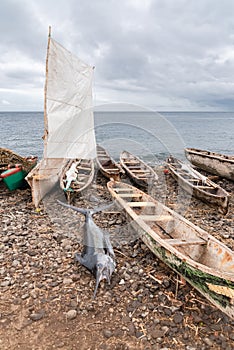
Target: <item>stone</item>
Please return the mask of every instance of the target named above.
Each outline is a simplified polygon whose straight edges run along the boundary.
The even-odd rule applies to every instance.
[[[183,315],[180,313],[176,312],[173,317],[173,319],[174,323],[178,324],[182,322],[183,320]]]
[[[164,331],[155,329],[155,331],[154,329],[151,333],[151,335],[153,339],[162,338],[164,336],[165,332]]]
[[[69,310],[66,314],[67,319],[71,320],[76,318],[77,314],[77,311],[73,309],[71,310]]]
[[[42,312],[38,312],[40,313],[34,313],[30,314],[29,318],[33,321],[37,321],[42,319],[44,315],[44,313]]]
[[[204,341],[204,343],[210,347],[213,345],[213,341],[207,337],[205,337],[203,341]]]
[[[11,281],[10,283],[10,280],[6,280],[2,282],[1,282],[0,286],[2,287],[6,287],[10,285]]]
[[[112,331],[108,329],[104,329],[103,332],[103,336],[104,334],[105,338],[109,338],[113,336],[113,335]]]
[[[63,280],[63,284],[67,285],[73,283],[73,280],[71,278],[65,277]]]

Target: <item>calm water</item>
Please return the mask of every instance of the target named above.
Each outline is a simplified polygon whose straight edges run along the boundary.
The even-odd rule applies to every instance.
[[[120,151],[125,149],[133,152],[146,159],[162,159],[169,153],[183,155],[183,151],[184,147],[192,147],[211,150],[222,153],[230,154],[234,154],[234,113],[174,112],[164,112],[159,114],[151,112],[97,112],[95,115],[95,131],[98,143],[103,144],[116,159]],[[0,138],[1,142],[0,147],[6,147],[23,156],[32,155],[38,155],[41,159],[43,152],[43,112],[0,112]]]

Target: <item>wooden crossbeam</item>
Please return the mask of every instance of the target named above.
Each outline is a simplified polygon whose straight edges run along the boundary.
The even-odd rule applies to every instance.
[[[90,167],[84,167],[82,166],[77,168],[80,170],[89,170],[90,172]]]
[[[130,202],[128,205],[131,207],[155,207],[155,204],[151,202]]]
[[[202,244],[206,244],[206,241],[200,238],[196,238],[192,239],[165,239],[165,243],[166,242],[172,245],[193,245]]]
[[[116,169],[112,168],[106,168],[104,167],[105,172],[106,171],[113,172],[119,172],[120,171],[117,167]]]
[[[145,221],[172,221],[173,219],[173,217],[169,215],[139,215],[140,218]]]
[[[197,188],[206,189],[213,189],[213,187],[209,186],[201,186],[200,185],[196,186]]]
[[[132,197],[140,197],[138,198],[142,197],[142,194],[138,193],[121,193],[118,195],[122,198],[123,198],[127,197],[125,198]]]
[[[123,159],[124,163],[129,164],[140,164],[140,162],[136,160],[124,160]]]
[[[142,169],[131,169],[133,173],[145,173],[143,174],[147,173],[151,173],[149,171],[147,172],[146,170]]]
[[[129,188],[116,188],[114,189],[117,194],[117,192],[121,192],[124,191],[122,192],[131,191],[135,191],[133,189]]]

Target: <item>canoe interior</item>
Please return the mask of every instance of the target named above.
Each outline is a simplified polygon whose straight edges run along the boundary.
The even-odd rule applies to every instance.
[[[61,186],[64,191],[65,189],[69,192],[79,192],[85,189],[91,182],[93,178],[94,174],[94,167],[93,160],[87,159],[73,159],[68,161],[63,171],[62,172],[62,182]],[[76,179],[71,181],[71,182],[68,188],[66,189],[67,180],[66,177],[66,173],[69,169],[73,163],[76,163],[77,175]]]
[[[120,178],[120,174],[122,173],[122,169],[121,168],[109,154],[104,148],[99,145],[97,145],[97,163],[101,172],[108,178],[114,178],[115,180],[119,180]]]
[[[108,188],[111,194],[116,201],[125,211],[127,217],[136,234],[140,237],[153,253],[173,270],[182,276],[195,288],[213,304],[231,318],[234,318],[234,252],[205,231],[190,222],[175,212],[134,187],[123,183],[112,181],[108,183]]]
[[[180,178],[183,179],[193,187],[201,190],[213,195],[220,196],[226,196],[229,194],[219,186],[214,183],[206,177],[190,167],[189,165],[185,164],[177,159],[173,157],[171,157],[167,159],[167,164],[169,168],[170,171]]]
[[[123,151],[120,156],[120,161],[121,165],[126,171],[131,178],[136,181],[138,185],[146,186],[151,183],[158,180],[158,177],[156,173],[149,165],[145,163],[140,159],[129,152],[125,151]]]
[[[212,269],[215,275],[215,271],[231,274],[234,282],[234,253],[220,242],[207,233],[191,223],[173,211],[143,192],[133,187],[123,183],[112,183],[111,187],[113,192],[128,212],[132,218],[139,222],[137,224],[143,221],[154,233],[154,240],[158,238],[161,243],[165,243],[171,247],[176,247],[177,251],[184,255],[185,259],[191,259],[197,265],[201,267]]]

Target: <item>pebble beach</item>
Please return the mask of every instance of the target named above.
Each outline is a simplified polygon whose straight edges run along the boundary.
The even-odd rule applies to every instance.
[[[115,207],[94,215],[94,221],[101,227],[109,231],[115,254],[117,265],[109,286],[105,281],[101,281],[96,299],[92,299],[96,280],[85,268],[74,261],[74,253],[82,251],[82,244],[79,233],[84,219],[82,215],[58,206],[56,202],[63,194],[58,191],[52,193],[46,203],[42,203],[38,209],[33,206],[30,188],[10,192],[0,181],[0,211],[1,221],[0,244],[0,349],[44,350],[57,349],[71,350],[80,349],[126,350],[145,349],[162,350],[173,349],[198,350],[219,349],[230,350],[234,348],[234,321],[212,305],[192,287],[154,256],[141,240],[128,228],[124,215]],[[234,234],[233,230],[234,214],[234,183],[221,178],[217,182],[231,194],[229,212],[224,217],[218,210],[196,199],[192,198],[183,214],[189,220],[207,231],[232,249],[234,249]],[[111,198],[106,187],[106,180],[98,173],[95,182],[82,197],[77,198],[75,205],[82,207],[96,207],[100,201],[110,202]],[[176,183],[169,174],[165,175],[160,171],[167,189],[162,188],[160,180],[155,189],[155,197],[176,211],[180,212],[182,203],[177,198],[178,188]]]

